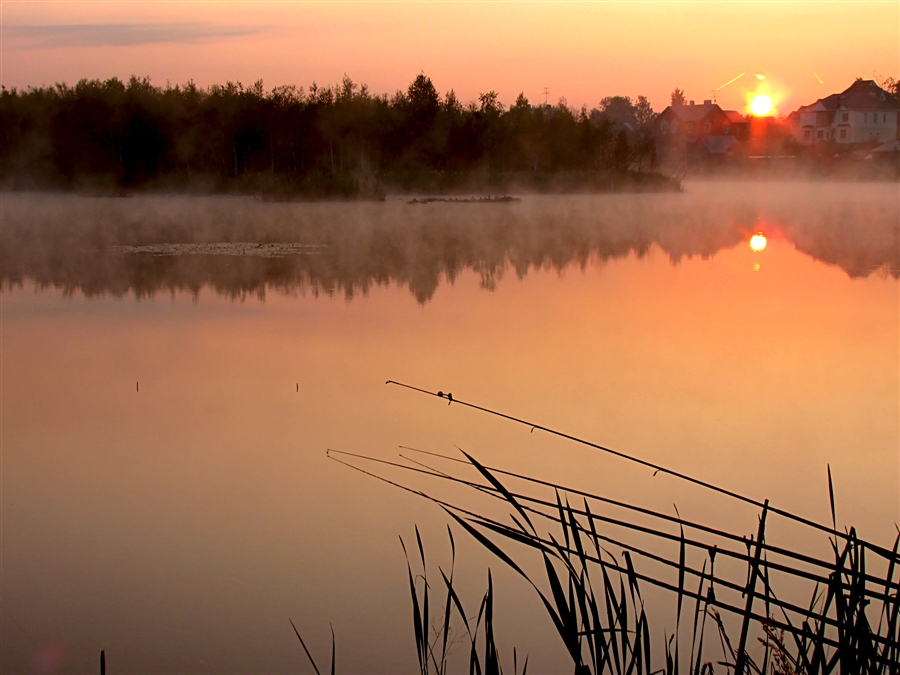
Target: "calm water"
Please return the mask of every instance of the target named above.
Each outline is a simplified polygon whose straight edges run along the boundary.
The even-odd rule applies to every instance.
[[[247,199],[138,198],[115,200],[4,195],[2,206],[2,672],[97,672],[99,649],[106,649],[111,672],[312,672],[287,620],[292,617],[323,668],[328,666],[331,621],[337,636],[338,672],[412,672],[416,669],[405,562],[398,536],[410,542],[418,524],[431,562],[447,565],[446,515],[430,502],[348,469],[325,456],[329,448],[396,460],[400,444],[447,454],[461,447],[487,463],[633,502],[750,534],[756,527],[756,513],[590,449],[383,383],[390,378],[437,390],[643,457],[822,521],[830,520],[826,464],[834,473],[838,520],[878,543],[892,543],[900,513],[900,215],[896,184],[690,184],[683,195],[528,197],[516,204],[266,204]],[[561,645],[531,591],[456,530],[460,588],[476,608],[490,564],[495,573],[502,657],[511,664],[512,646],[530,655],[529,672],[570,671]],[[815,549],[787,527],[771,537]],[[393,473],[413,488],[431,489],[422,477]],[[766,249],[754,253],[748,242],[757,231],[767,236]],[[650,614],[671,617],[664,603]]]

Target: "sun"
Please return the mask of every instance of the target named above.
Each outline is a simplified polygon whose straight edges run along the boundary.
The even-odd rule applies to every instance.
[[[750,111],[756,116],[760,117],[768,115],[772,111],[773,107],[772,99],[769,96],[760,94],[754,97],[750,104]]]
[[[765,236],[761,233],[757,233],[752,236],[750,240],[750,245],[751,249],[755,252],[761,251],[765,249],[767,244],[767,240]]]

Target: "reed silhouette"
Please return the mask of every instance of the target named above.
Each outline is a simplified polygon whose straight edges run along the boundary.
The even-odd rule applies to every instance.
[[[695,478],[534,423],[455,398],[457,404],[554,434],[678,478],[693,486],[760,507],[757,531],[749,536],[719,529],[623,501],[480,463],[467,452],[456,458],[406,447],[421,459],[401,455],[403,463],[329,449],[331,459],[437,504],[462,529],[533,587],[573,663],[575,673],[646,674],[712,674],[718,665],[734,675],[824,675],[832,673],[892,675],[900,671],[900,533],[890,548],[860,539],[853,528],[842,532],[837,526],[830,468],[828,478],[832,523],[823,524]],[[402,478],[387,478],[388,471],[423,477],[468,488],[506,506],[506,519],[431,495]],[[829,539],[832,559],[769,544],[766,534],[778,519],[788,520]],[[652,634],[641,590],[645,585],[669,591],[675,603],[676,626],[672,634],[663,636],[662,658],[651,648],[660,635]],[[421,672],[444,672],[443,657],[424,640],[428,595],[421,598],[410,567],[410,585]],[[466,615],[452,588],[452,566],[449,578],[442,573],[448,597],[441,631],[449,630],[451,600],[461,616]],[[809,605],[800,604],[779,594],[805,586],[811,591]],[[540,557],[544,571],[543,580],[520,560],[527,555]],[[485,651],[485,672],[501,672],[495,652]],[[442,394],[400,384],[408,389],[441,398]],[[425,556],[417,530],[421,568],[425,569]],[[470,672],[482,672],[472,656]],[[702,554],[702,565],[687,562]],[[710,648],[709,632],[719,641]],[[490,576],[486,599],[493,595]]]

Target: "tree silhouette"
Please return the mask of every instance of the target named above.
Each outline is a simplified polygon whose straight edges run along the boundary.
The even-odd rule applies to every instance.
[[[162,88],[152,85],[148,78],[81,80],[72,88],[64,84],[23,90],[0,88],[0,177],[4,186],[122,191],[147,188],[203,186],[214,190],[260,193],[274,197],[305,195],[316,197],[379,195],[383,183],[414,190],[445,190],[501,186],[513,180],[541,187],[557,172],[582,172],[582,181],[598,183],[584,172],[626,173],[632,169],[628,159],[654,112],[645,98],[605,97],[601,110],[571,110],[562,98],[556,107],[530,104],[523,92],[509,109],[505,109],[496,90],[481,93],[476,101],[462,103],[452,89],[442,98],[426,73],[417,74],[406,89],[391,96],[373,94],[346,75],[336,85],[282,86],[267,91],[261,79],[248,86],[232,81],[201,88],[193,82]],[[618,139],[619,124],[626,124],[626,136]]]

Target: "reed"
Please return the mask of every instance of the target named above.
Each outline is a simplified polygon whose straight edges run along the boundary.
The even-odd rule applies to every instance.
[[[830,468],[828,473],[832,520],[829,526],[728,491],[689,476],[454,398],[459,403],[584,443],[760,508],[757,531],[750,535],[723,530],[644,507],[483,464],[467,453],[454,457],[404,447],[400,462],[329,450],[330,458],[437,504],[460,528],[532,586],[570,658],[576,674],[645,675],[707,675],[715,673],[773,675],[900,675],[900,533],[890,549],[860,539],[854,529],[837,530]],[[441,572],[447,597],[439,651],[428,639],[429,593],[423,545],[416,529],[421,576],[409,572],[420,673],[446,673],[445,649],[451,606],[466,619],[450,577]],[[411,487],[407,478],[429,478],[489,496],[505,509],[504,517],[494,517]],[[768,544],[767,532],[782,519],[828,537],[832,554],[822,557]],[[469,673],[500,672],[493,637],[493,594],[491,575],[474,630],[465,624],[475,658],[476,635],[484,619],[483,655]],[[675,612],[675,632],[662,636],[662,651],[651,649],[660,637],[651,631],[642,590],[651,586],[672,594]],[[777,588],[794,589],[808,587],[810,602],[802,605],[779,596]],[[660,552],[677,545],[670,555]]]
[[[317,675],[321,675],[321,674],[316,663],[299,632],[292,620],[288,619],[295,633],[303,648],[306,655],[316,674]],[[332,641],[331,668],[331,675],[335,675],[336,652],[336,648],[334,631],[332,625],[331,629]]]
[[[441,620],[432,626],[430,608],[431,586],[428,580],[424,550],[419,532],[416,527],[416,535],[421,573],[414,573],[406,546],[401,537],[401,544],[406,555],[413,612],[413,623],[420,675],[444,675],[449,672],[448,658],[458,639],[454,637],[453,618],[457,617],[466,633],[461,638],[469,641],[469,675],[501,675],[502,669],[494,634],[494,600],[492,574],[488,569],[487,590],[482,599],[475,620],[470,622],[463,604],[453,585],[455,562],[455,544],[452,532],[448,526],[448,534],[451,546],[451,560],[449,576],[440,568],[442,587],[446,592],[442,609],[438,612]],[[513,650],[513,675],[518,675],[517,652]],[[527,675],[527,657],[522,667],[521,675]]]

